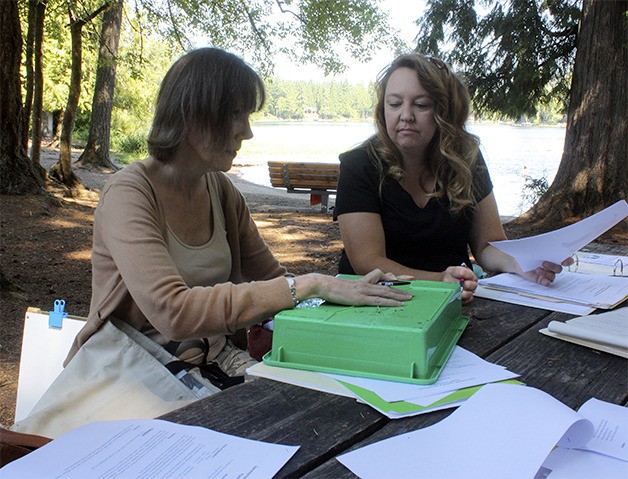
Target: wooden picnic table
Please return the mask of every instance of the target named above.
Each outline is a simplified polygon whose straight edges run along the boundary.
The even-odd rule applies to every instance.
[[[302,446],[275,477],[338,478],[355,478],[354,474],[334,459],[338,455],[374,442],[429,426],[447,417],[454,409],[429,413],[407,418],[391,420],[371,408],[352,399],[260,378],[224,391],[163,416],[167,420],[183,424],[197,425],[234,435],[267,442]],[[521,375],[519,379],[528,385],[543,390],[573,409],[577,409],[591,397],[621,405],[628,404],[628,361],[620,357],[549,337],[538,332],[553,320],[564,321],[573,317],[567,314],[477,298],[463,310],[471,319],[458,344],[479,356]],[[626,247],[604,248],[607,253],[626,254]]]

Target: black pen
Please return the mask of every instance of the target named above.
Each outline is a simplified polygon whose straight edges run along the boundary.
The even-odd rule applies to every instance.
[[[378,281],[378,284],[386,286],[407,285],[412,283],[410,281],[398,280],[380,280],[382,281]]]

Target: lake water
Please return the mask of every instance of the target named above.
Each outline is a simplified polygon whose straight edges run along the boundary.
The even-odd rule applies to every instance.
[[[526,175],[537,179],[545,177],[551,185],[561,159],[566,131],[564,127],[532,126],[518,126],[503,124],[471,124],[468,129],[480,138],[481,146],[493,183],[500,214],[504,216],[515,216],[523,212],[521,202]],[[270,187],[267,165],[268,160],[291,161],[337,162],[339,153],[348,150],[370,136],[375,131],[372,123],[303,122],[261,122],[252,124],[254,138],[245,142],[234,164],[241,167],[242,179]]]

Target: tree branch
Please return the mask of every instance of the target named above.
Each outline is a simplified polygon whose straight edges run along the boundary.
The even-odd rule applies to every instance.
[[[241,0],[241,4],[245,11],[249,20],[249,22],[254,33],[261,43],[266,51],[270,53],[272,50],[265,37],[259,30],[254,20],[250,10],[247,5],[245,1]]]
[[[168,0],[167,3],[168,8],[168,12],[173,28],[173,32],[181,48],[185,49],[182,39],[184,36],[180,31],[177,24],[176,20],[172,11],[172,5],[171,0]]]
[[[304,19],[298,14],[292,11],[293,10],[284,9],[284,2],[280,0],[276,0],[276,2],[280,9],[281,13],[287,13],[292,15],[299,20],[304,23],[305,23]]]

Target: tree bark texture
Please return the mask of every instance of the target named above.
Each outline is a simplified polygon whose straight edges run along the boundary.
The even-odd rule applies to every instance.
[[[68,98],[61,130],[59,163],[53,167],[51,174],[61,181],[65,185],[71,188],[79,185],[80,181],[73,172],[71,161],[72,138],[75,119],[80,96],[80,92],[82,69],[82,30],[84,23],[82,19],[77,19],[69,6],[70,28],[71,36],[72,54],[71,73]]]
[[[29,0],[28,5],[28,28],[25,47],[25,71],[26,75],[25,82],[25,96],[23,105],[22,124],[21,128],[23,147],[28,150],[30,118],[33,100],[33,91],[34,87],[33,82],[34,69],[33,64],[34,36],[35,38],[36,12],[37,0]]]
[[[0,1],[0,83],[2,87],[2,93],[0,97],[0,194],[38,194],[44,192],[44,176],[36,170],[28,157],[23,143],[22,128],[22,118],[23,112],[20,79],[20,66],[22,41],[17,0]]]
[[[551,186],[535,206],[516,221],[523,224],[528,223],[544,229],[551,229],[552,225],[563,222],[569,223],[591,215],[625,197],[628,183],[627,162],[628,124],[626,86],[628,82],[627,70],[626,15],[628,2],[624,0],[583,0],[583,14],[578,39],[572,84],[564,152],[555,178]],[[626,228],[625,222],[620,228]]]
[[[39,165],[41,157],[41,139],[42,119],[43,97],[43,51],[44,21],[45,11],[48,0],[37,0],[34,29],[33,68],[32,124],[31,145],[31,153],[30,158],[34,165]]]
[[[109,153],[111,121],[116,74],[116,68],[123,9],[123,0],[117,0],[111,8],[104,13],[101,33],[98,65],[92,107],[89,135],[86,146],[77,163],[79,166],[96,168],[117,169],[110,159]]]

